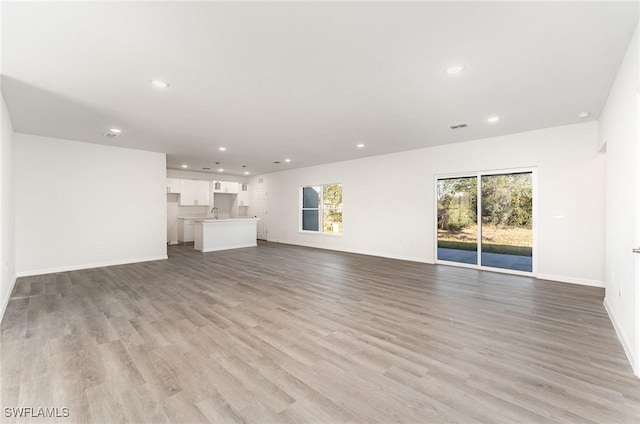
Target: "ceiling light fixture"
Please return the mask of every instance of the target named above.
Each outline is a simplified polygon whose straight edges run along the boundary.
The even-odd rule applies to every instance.
[[[490,123],[495,123],[499,121],[500,119],[500,117],[498,116],[493,116],[491,117],[490,117],[486,120]]]
[[[219,180],[218,173],[216,173],[216,181],[214,184],[214,190],[218,190],[217,191],[221,190],[221,184]],[[222,162],[216,161],[216,165],[218,165]],[[222,169],[218,169],[218,172],[221,172]]]
[[[226,151],[226,147],[219,147],[218,150],[221,151]]]
[[[109,131],[116,134],[120,134],[122,131],[121,129],[115,128],[110,128]]]
[[[154,87],[159,88],[163,88],[161,89],[167,88],[169,87],[169,83],[166,82],[161,80],[151,80],[150,82]]]
[[[580,118],[586,118],[590,116],[590,113],[588,112],[582,112],[577,115]]]
[[[180,166],[183,168],[188,168],[188,165],[184,164]]]
[[[248,191],[248,186],[246,181],[246,177],[245,177],[241,187],[242,191]],[[244,171],[244,175],[246,176],[249,175],[249,171]],[[243,163],[242,168],[246,168],[247,166],[248,165],[244,164]]]
[[[464,65],[453,65],[455,66],[451,66],[446,69],[445,72],[448,75],[455,75],[460,73],[465,69]]]
[[[291,161],[292,160],[288,158],[286,159],[285,160],[286,163],[290,163]]]
[[[363,148],[365,145],[362,143],[358,143],[360,144],[357,144],[358,149],[359,148]]]

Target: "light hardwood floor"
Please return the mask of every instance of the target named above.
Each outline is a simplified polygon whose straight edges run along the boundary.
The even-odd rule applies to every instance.
[[[422,264],[261,242],[259,247],[203,254],[187,246],[170,246],[168,260],[23,278],[18,281],[2,324],[2,420],[8,423],[5,407],[68,407],[70,415],[67,419],[37,419],[30,422],[117,423],[121,422],[374,423],[516,423],[640,423],[640,381],[634,377],[602,305],[603,290],[460,268]]]

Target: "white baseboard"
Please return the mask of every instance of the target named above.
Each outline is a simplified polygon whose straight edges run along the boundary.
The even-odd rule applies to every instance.
[[[596,287],[603,288],[606,286],[604,281],[584,279],[562,276],[558,275],[542,274],[539,273],[537,276],[538,279],[555,281],[565,283]]]
[[[636,376],[640,377],[640,368],[636,366],[635,359],[634,350],[625,333],[616,315],[612,313],[612,310],[606,297],[604,298],[603,304],[606,311],[611,321],[629,362]]]
[[[348,250],[335,247],[327,247],[304,243],[284,241],[268,240],[270,242],[298,246],[327,250],[349,253],[371,256],[392,259],[421,263],[434,264],[434,261],[429,261],[424,258],[410,256],[387,254],[389,253],[383,253],[365,250]]]
[[[16,276],[20,277],[33,276],[71,271],[103,267],[136,263],[168,259],[167,255],[124,260],[108,261],[99,263],[95,263],[75,265],[31,270],[18,272]]]
[[[4,317],[4,315],[16,283],[17,279],[17,275],[14,274],[13,279],[12,277],[12,282],[10,283],[8,291],[5,293],[0,306],[0,323]]]

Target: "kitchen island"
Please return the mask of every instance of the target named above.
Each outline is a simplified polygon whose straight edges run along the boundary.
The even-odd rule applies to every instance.
[[[194,220],[194,248],[203,252],[207,252],[248,247],[257,246],[257,222],[260,218],[237,218],[225,219],[203,218]]]

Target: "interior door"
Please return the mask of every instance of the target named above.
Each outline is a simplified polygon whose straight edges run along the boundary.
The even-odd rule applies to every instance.
[[[254,216],[260,219],[257,223],[257,239],[262,240],[268,240],[268,222],[267,199],[267,186],[261,186],[254,188],[254,198],[253,202],[254,206]]]

